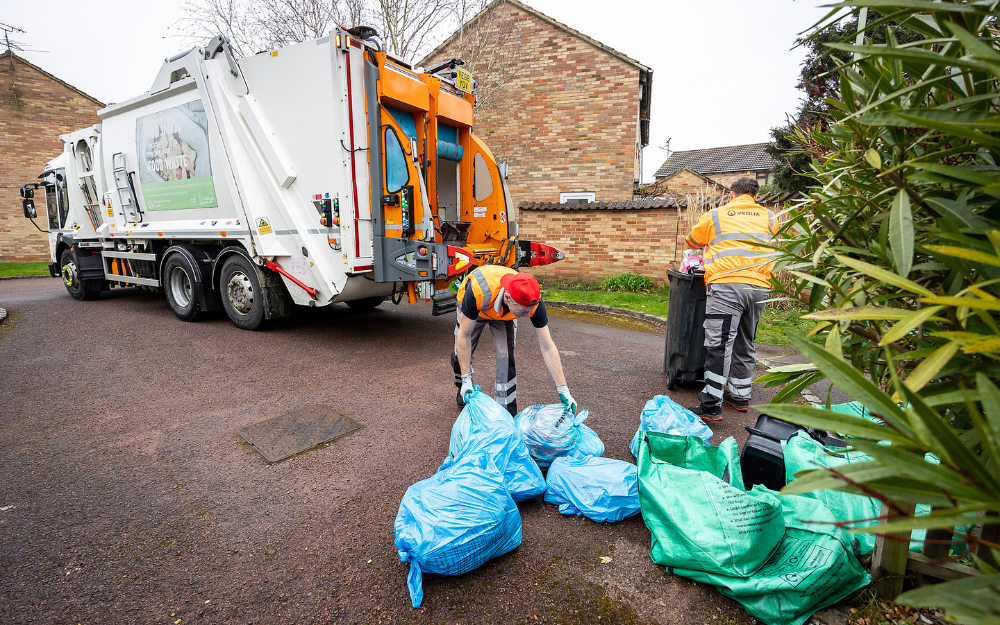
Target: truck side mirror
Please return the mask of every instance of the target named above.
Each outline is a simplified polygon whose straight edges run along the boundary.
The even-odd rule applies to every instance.
[[[20,196],[23,198],[27,198],[29,199],[34,197],[34,189],[28,186],[20,187]]]
[[[32,199],[26,198],[22,200],[22,204],[25,217],[31,219],[37,218],[37,213]]]
[[[508,179],[508,175],[509,167],[508,163],[505,161],[500,163],[498,167],[500,173],[503,179],[506,180]]]

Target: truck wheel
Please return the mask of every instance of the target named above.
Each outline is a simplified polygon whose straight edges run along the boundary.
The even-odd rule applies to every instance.
[[[379,296],[375,297],[372,297],[344,302],[350,307],[355,310],[362,311],[372,310],[385,301],[383,296]]]
[[[201,310],[201,285],[198,281],[194,270],[186,258],[178,253],[174,253],[165,263],[162,277],[162,281],[168,302],[175,315],[183,321],[193,321],[198,315]]]
[[[91,300],[95,299],[99,296],[101,289],[101,285],[91,283],[94,281],[85,281],[80,278],[79,266],[75,255],[70,249],[64,249],[60,257],[60,275],[68,292],[74,299],[81,300]]]
[[[223,306],[231,321],[238,327],[248,330],[257,330],[264,321],[264,295],[256,267],[241,254],[232,254],[224,263],[220,273],[220,288]]]

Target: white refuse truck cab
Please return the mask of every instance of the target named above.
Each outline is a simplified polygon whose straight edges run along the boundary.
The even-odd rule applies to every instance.
[[[370,29],[337,29],[329,36],[237,60],[224,37],[165,60],[148,93],[97,111],[102,123],[60,137],[65,147],[35,181],[21,188],[25,217],[36,217],[35,192],[45,197],[53,275],[61,276],[71,296],[84,301],[117,286],[163,290],[174,313],[185,321],[220,306],[240,328],[256,329],[268,319],[288,315],[292,305],[323,306],[342,301],[359,308],[375,307],[386,299],[432,300],[434,315],[456,310],[456,300],[448,285],[479,264],[519,267],[544,264],[564,258],[562,252],[547,245],[518,240],[505,173],[485,144],[472,132],[475,83],[458,58],[419,72],[382,52]]]

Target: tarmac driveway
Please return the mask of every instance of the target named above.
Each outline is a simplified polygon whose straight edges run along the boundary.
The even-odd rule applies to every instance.
[[[424,575],[424,608],[411,610],[405,583],[408,566],[400,562],[393,544],[393,521],[406,487],[431,475],[446,455],[451,427],[458,413],[449,361],[454,317],[431,317],[429,305],[384,305],[371,313],[356,313],[341,305],[303,313],[263,332],[239,331],[222,315],[189,324],[174,318],[162,295],[123,289],[93,302],[72,301],[58,279],[0,280],[0,305],[12,313],[0,332],[0,623],[539,623],[752,623],[736,603],[710,588],[666,573],[648,559],[649,534],[639,515],[615,525],[599,525],[581,517],[564,517],[540,498],[520,504],[524,539],[520,548],[460,578]],[[634,461],[627,447],[645,400],[665,391],[662,335],[581,322],[553,313],[551,326],[571,390],[612,457]],[[361,431],[271,466],[235,433],[238,429],[297,408],[326,404],[363,425]],[[558,401],[529,324],[523,324],[517,352],[520,406]],[[727,410],[713,442],[734,434],[742,442],[756,415]],[[495,367],[490,341],[484,340],[476,359],[477,381],[491,383]],[[670,394],[680,403],[694,403],[695,390]]]

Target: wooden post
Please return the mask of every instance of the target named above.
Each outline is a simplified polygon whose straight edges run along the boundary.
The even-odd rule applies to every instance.
[[[877,538],[872,558],[871,571],[875,584],[876,593],[881,599],[892,600],[902,592],[905,570],[906,572],[910,531],[893,535],[903,540],[889,539],[882,536]],[[886,521],[890,512],[883,503],[880,514],[880,521]],[[913,504],[898,504],[904,512],[912,513],[914,509]]]
[[[998,514],[995,512],[989,512],[983,519],[983,523],[981,535],[981,539],[994,543],[1000,543],[1000,523],[996,523]],[[994,567],[998,567],[998,563],[991,553],[990,548],[984,545],[980,545],[977,551],[977,556],[988,564]],[[988,522],[995,521],[992,523]]]

